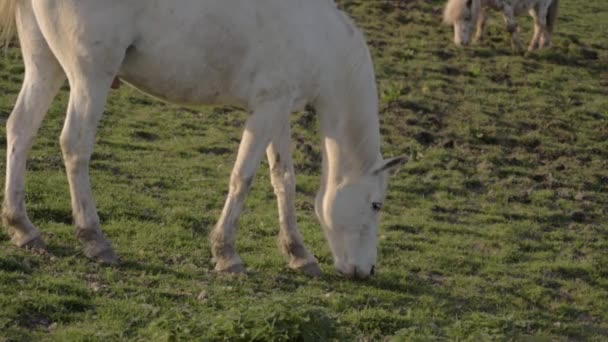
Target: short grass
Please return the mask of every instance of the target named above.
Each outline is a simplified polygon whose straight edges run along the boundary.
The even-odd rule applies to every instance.
[[[102,267],[83,258],[71,226],[68,188],[58,141],[67,99],[67,87],[53,105],[28,160],[27,203],[30,216],[43,231],[51,254],[39,257],[11,246],[5,233],[0,236],[0,341],[52,340],[67,341],[285,340],[406,341],[440,340],[608,341],[608,43],[608,3],[604,0],[562,1],[553,50],[523,56],[512,53],[498,16],[490,25],[488,44],[459,50],[451,45],[451,28],[440,25],[442,0],[338,1],[365,31],[374,57],[380,86],[383,151],[387,156],[407,153],[414,158],[392,181],[380,232],[378,275],[367,282],[353,282],[337,276],[331,267],[331,256],[313,214],[313,197],[318,185],[319,157],[317,125],[313,113],[296,113],[293,119],[298,188],[297,207],[301,231],[326,275],[316,280],[289,271],[276,246],[277,223],[275,203],[264,164],[260,170],[241,222],[237,246],[250,271],[245,278],[214,275],[206,236],[220,213],[246,113],[233,108],[185,108],[159,102],[126,87],[112,93],[100,128],[91,168],[94,191],[104,229],[123,260],[118,266]],[[23,69],[16,48],[0,61],[0,118],[5,123],[18,92]],[[530,18],[521,18],[524,38],[530,37]]]

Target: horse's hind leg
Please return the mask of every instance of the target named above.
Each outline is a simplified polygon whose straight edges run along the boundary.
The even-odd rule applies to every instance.
[[[289,264],[290,268],[302,271],[313,276],[319,276],[321,272],[315,257],[304,247],[303,240],[299,232],[296,220],[295,209],[295,178],[290,146],[291,140],[289,117],[286,117],[282,125],[277,126],[277,131],[274,138],[269,145],[266,152],[270,170],[271,180],[277,199],[279,215],[280,230],[279,237],[279,246],[283,254],[289,257],[290,261]]]
[[[68,20],[62,20],[66,15],[61,9],[47,2],[36,2],[35,7],[40,25],[49,44],[66,73],[70,86],[70,96],[66,118],[60,140],[71,196],[73,219],[76,229],[76,235],[84,247],[84,254],[91,259],[104,263],[115,263],[117,259],[110,242],[101,231],[100,222],[92,195],[88,168],[93,150],[97,126],[102,114],[112,82],[122,63],[127,48],[131,42],[130,38],[123,35],[119,25],[112,26],[97,16],[99,12],[95,6],[104,6],[95,2],[87,2],[65,1],[65,7],[73,6],[80,14]],[[75,36],[73,30],[74,25],[79,28]]]
[[[16,14],[17,24],[25,69],[24,81],[14,109],[7,122],[6,130],[7,138],[7,167],[4,202],[3,207],[3,222],[12,238],[12,242],[18,246],[38,250],[45,250],[45,245],[39,231],[31,222],[26,212],[24,198],[25,194],[24,181],[26,169],[26,160],[33,141],[52,100],[55,96],[65,79],[64,73],[43,37],[37,24],[28,1],[19,2]]]

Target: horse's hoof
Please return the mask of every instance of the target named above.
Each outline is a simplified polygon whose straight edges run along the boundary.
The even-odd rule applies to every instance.
[[[21,236],[13,235],[12,241],[15,245],[19,247],[36,253],[44,253],[47,251],[47,247],[44,241],[40,235],[36,236],[32,238],[28,238]]]
[[[219,273],[230,274],[244,274],[246,273],[246,269],[242,263],[236,263],[238,264],[234,264],[227,267],[220,267],[216,266],[215,271]]]
[[[111,247],[109,248],[101,251],[95,255],[93,256],[88,256],[88,257],[101,264],[108,265],[113,265],[118,263],[119,259]]]
[[[307,275],[316,278],[321,277],[322,273],[321,269],[320,268],[316,262],[312,262],[296,268],[295,267],[295,271],[302,272]]]
[[[99,263],[104,264],[112,265],[118,263],[118,258],[110,244],[106,242],[102,243],[90,242],[86,243],[83,251],[86,256],[91,259]]]
[[[99,229],[77,229],[76,234],[77,237],[83,245],[83,253],[89,258],[101,264],[116,264],[118,261],[118,257],[114,252],[111,243]]]
[[[9,234],[11,237],[11,242],[18,247],[38,253],[43,253],[47,251],[46,245],[39,233],[33,236],[22,235],[15,230],[9,229]]]
[[[46,253],[47,249],[46,243],[44,241],[41,236],[38,236],[21,246],[21,247],[34,252],[39,253]]]

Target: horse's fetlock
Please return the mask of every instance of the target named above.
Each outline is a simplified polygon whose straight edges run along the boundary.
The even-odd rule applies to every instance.
[[[214,258],[229,258],[234,252],[233,242],[219,229],[214,229],[209,237],[211,243],[212,251]]]
[[[25,219],[25,216],[20,214],[16,214],[13,212],[11,212],[4,210],[2,212],[2,220],[5,227],[16,227],[21,226]]]
[[[17,208],[9,206],[5,201],[2,206],[2,211],[1,213],[2,221],[5,227],[20,227],[24,226],[28,219],[24,209],[22,208]]]
[[[301,257],[305,255],[305,250],[304,246],[300,243],[297,243],[291,242],[284,245],[284,247],[285,251],[290,255],[296,257]]]
[[[309,254],[302,242],[295,239],[289,239],[281,233],[278,238],[279,247],[282,254],[291,258],[302,259],[306,259]]]
[[[99,228],[100,227],[90,228],[80,227],[76,227],[75,234],[78,240],[84,243],[91,242],[100,242],[107,241],[105,237]]]
[[[221,242],[217,243],[212,243],[212,250],[213,260],[216,262],[220,260],[228,260],[232,258],[233,258],[236,253],[236,252],[233,245],[227,243]]]

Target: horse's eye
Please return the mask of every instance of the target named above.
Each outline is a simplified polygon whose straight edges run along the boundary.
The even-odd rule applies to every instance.
[[[380,202],[372,202],[372,209],[375,211],[380,211],[382,208],[382,203]]]

